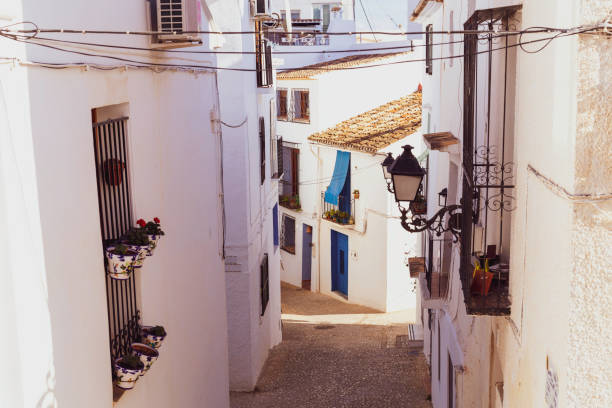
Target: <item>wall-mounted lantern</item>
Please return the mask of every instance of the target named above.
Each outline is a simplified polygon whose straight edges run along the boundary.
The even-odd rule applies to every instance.
[[[439,197],[439,206],[441,207],[445,207],[447,202],[448,191],[447,188],[445,188],[441,190],[438,195]]]
[[[439,195],[439,202],[442,207],[429,221],[424,214],[417,214],[412,211],[410,220],[408,220],[408,209],[402,206],[403,202],[411,203],[422,195],[422,181],[426,172],[419,164],[417,159],[412,153],[413,146],[406,145],[401,155],[394,160],[390,152],[382,164],[384,176],[388,187],[389,192],[393,193],[401,214],[400,220],[403,228],[410,232],[421,232],[427,230],[434,232],[438,236],[447,231],[451,232],[457,241],[460,234],[460,222],[461,206],[457,205],[446,206],[447,189],[442,190]],[[442,206],[442,197],[445,198]]]

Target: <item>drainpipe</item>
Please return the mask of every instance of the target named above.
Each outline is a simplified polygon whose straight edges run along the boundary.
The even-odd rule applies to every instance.
[[[316,250],[317,254],[317,292],[320,293],[320,286],[321,276],[320,272],[321,268],[321,246],[320,242],[321,236],[321,215],[319,209],[319,207],[321,204],[319,200],[317,200],[320,195],[319,192],[319,185],[317,182],[316,186],[316,190],[315,199],[317,203],[317,209],[318,209],[315,213],[317,218],[317,246]],[[321,166],[320,151],[320,147],[317,146],[316,158],[317,162],[317,176],[320,181],[321,178]],[[312,144],[310,148],[312,149]]]

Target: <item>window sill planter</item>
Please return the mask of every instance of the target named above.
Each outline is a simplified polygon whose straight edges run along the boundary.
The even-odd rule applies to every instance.
[[[143,343],[131,343],[132,354],[135,356],[143,363],[144,367],[140,375],[144,375],[150,368],[159,356],[159,352],[155,348]]]
[[[114,369],[115,377],[114,382],[117,387],[126,390],[132,389],[138,379],[142,374],[144,369],[144,365],[136,356],[125,356],[117,359],[114,364]]]
[[[162,326],[142,326],[141,331],[142,342],[156,349],[160,347],[167,334]]]
[[[106,256],[108,260],[108,274],[112,279],[123,280],[129,279],[130,275],[133,270],[134,264],[140,253],[129,249],[124,253],[117,253],[119,247],[111,246],[106,249]]]

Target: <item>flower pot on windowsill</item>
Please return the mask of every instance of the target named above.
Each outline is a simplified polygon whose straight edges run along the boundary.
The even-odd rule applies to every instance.
[[[105,252],[108,262],[108,274],[112,279],[123,280],[129,279],[130,275],[133,271],[134,262],[138,259],[139,253],[121,244],[120,245],[108,247]]]
[[[137,252],[138,256],[136,260],[133,265],[134,268],[141,268],[145,259],[147,255],[150,244],[150,241],[148,237],[141,229],[133,228],[125,234],[121,239],[121,242],[131,250]]]
[[[116,386],[122,389],[132,389],[142,373],[144,369],[144,365],[137,356],[130,355],[126,355],[115,360],[114,365],[114,371],[115,377],[114,382]]]
[[[150,368],[159,356],[159,352],[153,347],[143,343],[131,343],[132,354],[137,357],[138,357],[143,364],[144,368],[140,375],[144,375]]]
[[[156,349],[160,347],[167,334],[163,326],[141,326],[141,336],[143,343],[144,343]]]
[[[160,228],[160,222],[159,218],[155,217],[152,221],[146,222],[142,219],[138,219],[137,223],[140,227],[140,231],[141,231],[148,236],[149,242],[148,248],[146,251],[146,256],[152,256],[155,249],[161,236],[165,235],[164,231]]]

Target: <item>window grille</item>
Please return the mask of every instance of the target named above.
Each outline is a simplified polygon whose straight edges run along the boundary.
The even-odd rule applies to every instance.
[[[432,76],[433,68],[433,59],[432,61],[433,55],[433,25],[429,24],[426,28],[426,73]]]
[[[278,204],[275,204],[273,208],[273,242],[275,247],[279,246],[279,238],[278,217]]]
[[[295,254],[295,219],[287,214],[283,214],[282,222],[281,235],[281,249],[282,249],[290,253]]]
[[[181,33],[183,30],[183,0],[158,0],[159,8],[158,13],[159,31],[170,32],[176,32]]]
[[[281,148],[282,144],[282,138],[277,137],[276,130],[276,112],[277,102],[273,98],[270,102],[270,115],[269,119],[270,123],[270,168],[271,178],[279,179],[282,173],[282,152]]]
[[[133,216],[131,206],[131,198],[129,180],[129,162],[126,131],[128,117],[124,117],[100,122],[93,123],[93,137],[97,183],[100,224],[103,246],[102,250],[112,244],[132,227]],[[107,304],[108,314],[110,345],[110,356],[112,360],[128,353],[133,342],[139,341],[139,324],[140,316],[135,286],[135,280],[132,273],[129,279],[125,280],[106,279]],[[104,270],[106,275],[107,263],[106,256],[103,256],[104,262]]]
[[[266,31],[264,31],[263,26],[260,22],[256,22],[256,63],[257,85],[259,87],[270,87],[273,85],[272,56],[271,46],[267,44],[266,35]]]
[[[265,120],[263,117],[259,117],[259,130],[260,152],[260,168],[261,184],[263,184],[266,178],[265,169],[266,158],[265,157]]]
[[[202,41],[199,35],[193,33],[185,34],[185,32],[198,31],[199,4],[194,0],[148,0],[152,31],[162,32],[151,37],[153,47],[165,45],[172,48],[182,46],[189,44],[201,44]]]
[[[268,254],[266,253],[263,258],[262,262],[260,266],[260,286],[261,308],[261,316],[264,316],[267,306],[269,302],[269,275]]]

